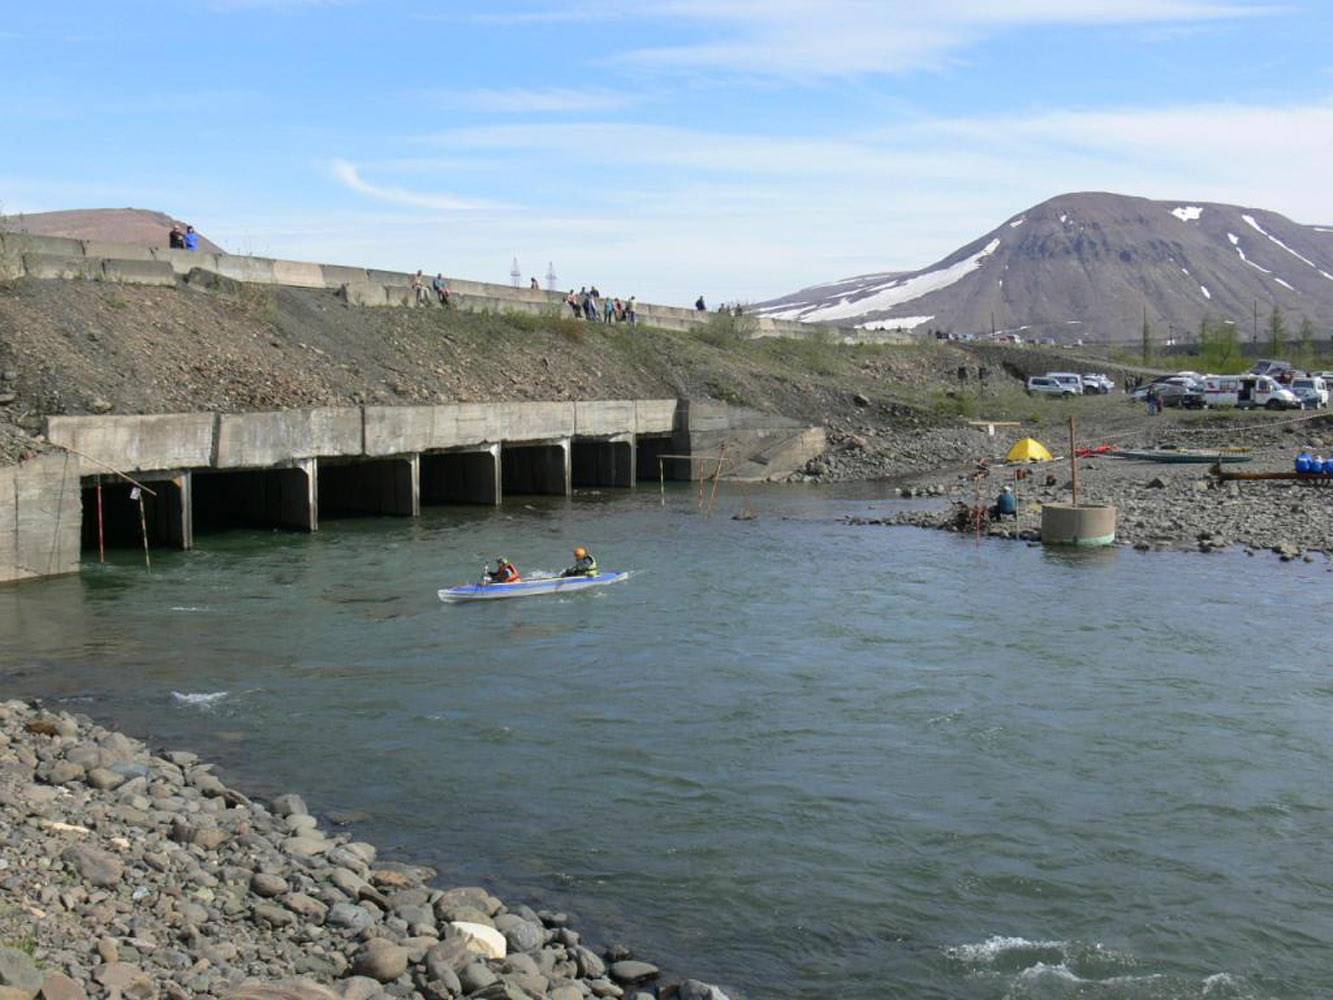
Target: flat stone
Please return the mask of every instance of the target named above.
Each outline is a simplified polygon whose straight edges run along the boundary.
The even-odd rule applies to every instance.
[[[55,971],[48,971],[43,979],[41,993],[43,1000],[87,1000],[85,991],[79,983],[65,974]]]
[[[273,874],[258,872],[253,875],[250,882],[250,890],[262,898],[274,898],[290,891],[290,886],[286,880]]]
[[[364,907],[350,903],[337,903],[329,909],[326,919],[327,923],[334,926],[347,928],[357,933],[370,927],[376,923],[376,917]]]
[[[660,975],[660,969],[650,963],[633,960],[621,960],[613,963],[608,970],[611,978],[618,983],[628,985],[636,985],[653,979]]]
[[[67,760],[56,761],[51,767],[48,777],[50,784],[60,785],[69,784],[83,779],[86,773],[84,768],[80,765]]]
[[[259,903],[253,907],[253,916],[256,923],[266,923],[275,927],[287,926],[295,923],[297,918],[292,912],[284,907],[271,903]]]
[[[283,841],[281,847],[284,853],[300,857],[313,857],[324,853],[331,847],[326,840],[303,836],[289,838]]]
[[[109,790],[117,788],[127,780],[126,776],[110,769],[102,767],[94,767],[86,773],[86,781],[91,787],[102,790]]]
[[[455,934],[460,935],[465,939],[468,950],[485,958],[497,959],[504,958],[507,953],[507,943],[504,935],[492,927],[465,921],[454,921],[449,924],[448,936]]]
[[[249,981],[224,994],[226,1000],[339,1000],[339,994],[308,979],[297,978],[264,983]]]
[[[0,985],[0,1000],[33,1000],[38,995],[27,990],[12,986]]]
[[[34,996],[43,988],[43,975],[31,957],[19,949],[8,946],[0,945],[0,985],[22,990],[30,997]]]
[[[116,886],[123,876],[123,864],[118,858],[108,852],[86,845],[79,844],[69,847],[61,855],[62,859],[87,882],[95,886],[106,888]]]
[[[309,921],[318,924],[324,923],[328,913],[328,905],[303,893],[293,893],[282,900],[283,904],[290,910]]]
[[[382,992],[382,986],[378,981],[369,977],[353,975],[345,980],[340,988],[340,992],[343,1000],[368,1000]]]
[[[272,802],[270,809],[275,815],[282,817],[297,815],[308,815],[308,809],[304,801],[298,794],[288,793],[276,797]]]
[[[459,972],[458,977],[465,993],[470,994],[474,993],[497,982],[497,976],[484,964],[480,962],[472,962],[467,965]]]
[[[130,963],[120,962],[112,962],[99,965],[93,971],[93,979],[109,990],[118,989],[123,991],[140,979],[147,979],[146,974],[137,966]]]
[[[373,938],[357,955],[353,963],[354,974],[374,979],[381,983],[392,982],[407,970],[409,954],[407,949],[380,938]]]

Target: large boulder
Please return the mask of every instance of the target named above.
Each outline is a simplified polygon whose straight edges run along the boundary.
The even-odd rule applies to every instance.
[[[76,844],[66,849],[60,857],[86,882],[97,887],[108,888],[119,884],[123,874],[123,864],[120,859],[110,853],[88,845]]]
[[[30,997],[34,997],[41,990],[43,983],[43,975],[29,955],[16,948],[0,945],[0,985],[23,991]]]
[[[462,936],[469,951],[484,958],[493,959],[505,958],[507,951],[507,942],[503,934],[494,928],[480,924],[464,921],[453,921],[447,926],[446,939],[456,936]]]
[[[224,995],[224,1000],[340,1000],[339,995],[327,988],[307,979],[298,978],[276,981],[267,983],[248,981],[242,983],[234,990]]]
[[[374,979],[382,983],[391,982],[403,974],[408,967],[409,953],[407,949],[382,938],[371,938],[357,955],[353,963],[353,970],[356,975]]]

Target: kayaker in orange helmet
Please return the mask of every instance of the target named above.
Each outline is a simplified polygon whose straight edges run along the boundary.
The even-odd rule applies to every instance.
[[[597,576],[599,572],[596,559],[582,545],[574,548],[573,553],[576,562],[562,573],[562,577]]]
[[[516,583],[521,582],[521,577],[514,564],[505,557],[499,557],[496,562],[496,569],[489,573],[486,582],[491,583]]]

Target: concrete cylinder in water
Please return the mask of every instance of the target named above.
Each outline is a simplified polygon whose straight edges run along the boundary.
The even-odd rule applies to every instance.
[[[1041,539],[1044,545],[1070,545],[1084,547],[1108,546],[1114,542],[1116,525],[1116,508],[1111,505],[1057,503],[1042,505]]]

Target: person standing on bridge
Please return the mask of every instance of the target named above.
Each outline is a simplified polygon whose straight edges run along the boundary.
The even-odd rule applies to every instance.
[[[695,310],[701,312],[706,311],[706,305],[702,293],[695,302]]]
[[[184,249],[193,251],[198,249],[198,235],[191,225],[187,225],[185,231],[184,238]]]

